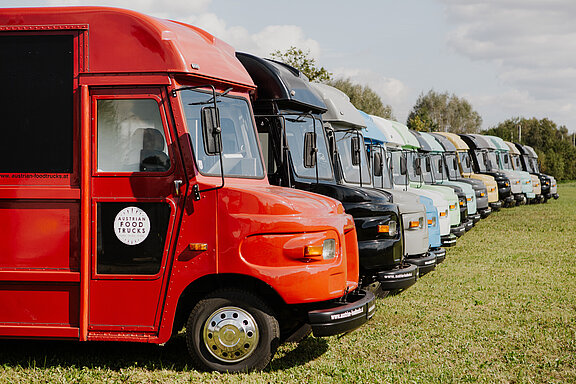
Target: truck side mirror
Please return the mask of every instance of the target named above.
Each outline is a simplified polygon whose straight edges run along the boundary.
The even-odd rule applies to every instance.
[[[358,137],[352,137],[351,140],[351,149],[352,161],[352,165],[356,166],[360,165],[361,160],[360,145],[360,141]]]
[[[400,171],[401,175],[406,175],[407,173],[407,162],[406,158],[402,157],[400,160]]]
[[[457,170],[458,168],[458,162],[456,158],[454,158],[453,161],[453,166],[454,170]],[[467,164],[469,167],[469,159],[467,159]]]
[[[415,174],[419,176],[420,175],[422,174],[421,167],[421,160],[420,158],[416,158],[413,163],[415,172]]]
[[[442,159],[439,159],[438,162],[438,167],[439,173],[441,173],[442,175],[443,171],[443,163]]]
[[[211,107],[204,107],[202,110],[202,123],[204,146],[206,154],[211,155],[218,155],[222,150],[221,129],[218,109]]]
[[[470,168],[471,166],[471,161],[469,157],[467,157],[466,160],[466,164],[467,168]]]
[[[315,145],[316,141],[316,136],[315,132],[306,132],[304,139],[304,167],[309,168],[314,168],[316,165],[316,153],[317,149]]]
[[[426,158],[425,161],[426,172],[431,172],[431,162],[430,158]]]
[[[382,174],[383,163],[382,156],[380,152],[375,152],[374,155],[373,160],[373,164],[374,176],[380,177]]]

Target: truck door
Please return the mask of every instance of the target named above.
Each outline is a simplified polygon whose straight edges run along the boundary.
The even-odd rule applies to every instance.
[[[110,331],[155,333],[159,322],[165,289],[172,259],[174,241],[177,237],[177,220],[180,216],[183,203],[183,194],[180,189],[184,180],[178,148],[175,144],[168,109],[167,96],[160,87],[134,90],[99,90],[91,92],[92,134],[92,197],[91,204],[92,226],[91,272],[89,302],[89,332]]]

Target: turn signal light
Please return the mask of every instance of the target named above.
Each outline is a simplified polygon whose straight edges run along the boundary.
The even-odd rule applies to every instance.
[[[409,227],[410,229],[419,227],[420,225],[420,221],[410,221],[409,223]]]
[[[304,254],[305,257],[318,257],[322,256],[323,250],[323,246],[310,246],[310,245],[305,247]]]
[[[440,212],[439,215],[442,217],[447,216],[447,211],[442,211],[444,212]]]
[[[482,191],[480,194],[481,197],[484,197],[485,195],[484,191],[483,193]],[[495,189],[493,188],[490,190],[492,191]]]
[[[450,208],[450,210],[452,210],[456,208],[456,206],[457,205],[453,204],[449,206]]]
[[[193,251],[205,251],[209,248],[208,247],[206,243],[190,243],[189,245],[189,249]]]

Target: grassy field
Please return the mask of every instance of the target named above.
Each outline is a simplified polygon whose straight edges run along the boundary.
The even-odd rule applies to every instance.
[[[576,182],[559,186],[560,199],[546,204],[505,209],[482,221],[459,241],[456,247],[449,249],[446,261],[408,290],[398,295],[379,300],[377,315],[366,325],[348,336],[319,339],[309,337],[299,344],[288,344],[281,347],[268,369],[262,373],[231,375],[196,372],[189,367],[183,338],[175,340],[163,347],[136,344],[0,341],[0,382],[17,383],[86,383],[90,382],[123,383],[259,383],[267,382],[350,383],[390,382],[395,383],[564,383],[576,381]]]

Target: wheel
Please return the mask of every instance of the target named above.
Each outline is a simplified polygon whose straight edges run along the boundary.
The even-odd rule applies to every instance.
[[[225,372],[244,372],[263,369],[267,366],[274,354],[279,344],[280,333],[279,325],[270,308],[259,298],[245,291],[225,289],[210,294],[196,304],[189,316],[186,329],[186,339],[188,350],[194,364],[198,369]]]

